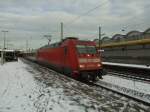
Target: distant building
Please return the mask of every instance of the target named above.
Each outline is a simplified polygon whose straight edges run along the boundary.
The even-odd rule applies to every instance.
[[[111,38],[110,38],[106,36],[102,38],[102,43],[109,43]]]
[[[120,34],[116,34],[111,38],[112,42],[118,42],[126,40],[125,39],[125,35]]]
[[[150,28],[149,28],[143,32],[144,39],[145,38],[150,38]]]
[[[143,33],[138,31],[130,31],[130,32],[126,34],[126,38],[127,42],[129,40],[135,40],[142,39],[142,37]]]

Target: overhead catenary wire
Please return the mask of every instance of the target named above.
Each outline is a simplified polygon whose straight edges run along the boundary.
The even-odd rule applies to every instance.
[[[65,24],[66,28],[65,26],[65,29],[70,30],[70,28],[67,28],[72,25],[80,19],[85,16],[99,8],[101,8],[109,3],[108,0],[105,1],[101,3],[102,4],[97,5],[94,7],[88,10],[81,15],[80,15],[76,17],[70,21],[66,23]],[[98,34],[94,34],[92,37],[96,35]],[[98,4],[98,3],[97,2],[97,4]]]
[[[129,19],[127,19],[127,21],[134,22],[133,24],[127,24],[129,25],[123,24],[123,26],[130,27],[134,27],[139,26],[144,23],[146,22],[144,21],[143,21],[139,23],[139,18],[139,17],[143,17],[139,15],[142,15],[144,13],[136,14],[135,12],[135,14],[129,17]],[[145,10],[150,8],[148,4],[147,7],[140,8],[142,9],[140,10]],[[140,18],[140,20],[143,20],[143,18]],[[136,23],[137,21],[138,23]],[[135,18],[136,18],[136,19],[135,20]],[[137,24],[134,24],[135,23]]]
[[[66,23],[66,27],[72,26],[70,25],[72,25],[78,20],[90,13],[94,11],[99,8],[100,8],[109,2],[107,1],[106,1],[102,3],[87,11],[81,15],[78,16],[70,21]],[[134,15],[129,17],[128,21],[132,21],[134,17],[135,18],[136,17],[137,18],[137,16],[144,14],[142,13],[138,14],[134,14]],[[122,26],[126,26],[130,27],[131,25],[132,24],[126,24]],[[147,7],[149,6],[141,8],[144,10],[150,7]],[[133,25],[133,23],[132,26],[136,26],[137,24]],[[141,23],[137,23],[139,24],[137,25],[141,24]],[[137,19],[135,20],[137,21]],[[65,28],[67,29],[69,28],[67,28]],[[142,23],[143,24],[143,21]],[[121,27],[121,29],[122,29],[122,28]],[[70,30],[71,29],[69,29],[69,30]]]
[[[94,7],[90,9],[81,15],[80,15],[76,17],[70,21],[66,23],[69,27],[71,25],[74,24],[77,20],[81,19],[81,17],[85,16],[90,13],[94,11],[99,8],[103,7],[104,5],[108,4],[108,0],[107,0],[102,3],[98,5],[97,5]]]

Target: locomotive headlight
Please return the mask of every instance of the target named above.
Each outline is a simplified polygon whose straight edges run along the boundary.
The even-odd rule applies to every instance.
[[[98,67],[102,66],[100,65],[102,64],[97,64]]]
[[[82,64],[79,65],[80,68],[84,68],[86,66]]]

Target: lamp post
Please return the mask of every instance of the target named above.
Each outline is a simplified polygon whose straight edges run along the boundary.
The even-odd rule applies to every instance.
[[[4,44],[4,49],[7,49],[5,48],[6,42],[6,33],[7,33],[9,32],[5,30],[1,31],[4,33],[4,42],[3,46]]]
[[[5,60],[5,52],[6,46],[5,48],[6,42],[6,33],[8,33],[8,31],[6,30],[2,30],[2,31],[4,34],[4,39],[3,37],[4,43],[3,44],[3,48],[1,52],[1,64],[4,64]]]

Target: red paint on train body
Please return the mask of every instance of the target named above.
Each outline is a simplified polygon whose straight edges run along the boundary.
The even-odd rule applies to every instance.
[[[103,75],[103,69],[101,60],[100,55],[97,51],[96,49],[96,45],[94,42],[90,41],[83,41],[79,40],[76,38],[71,37],[65,39],[61,42],[52,44],[51,45],[47,45],[39,49],[37,52],[36,58],[38,62],[45,64],[54,69],[60,72],[70,76],[77,79],[81,78],[82,79],[95,80],[97,76],[100,77]]]

